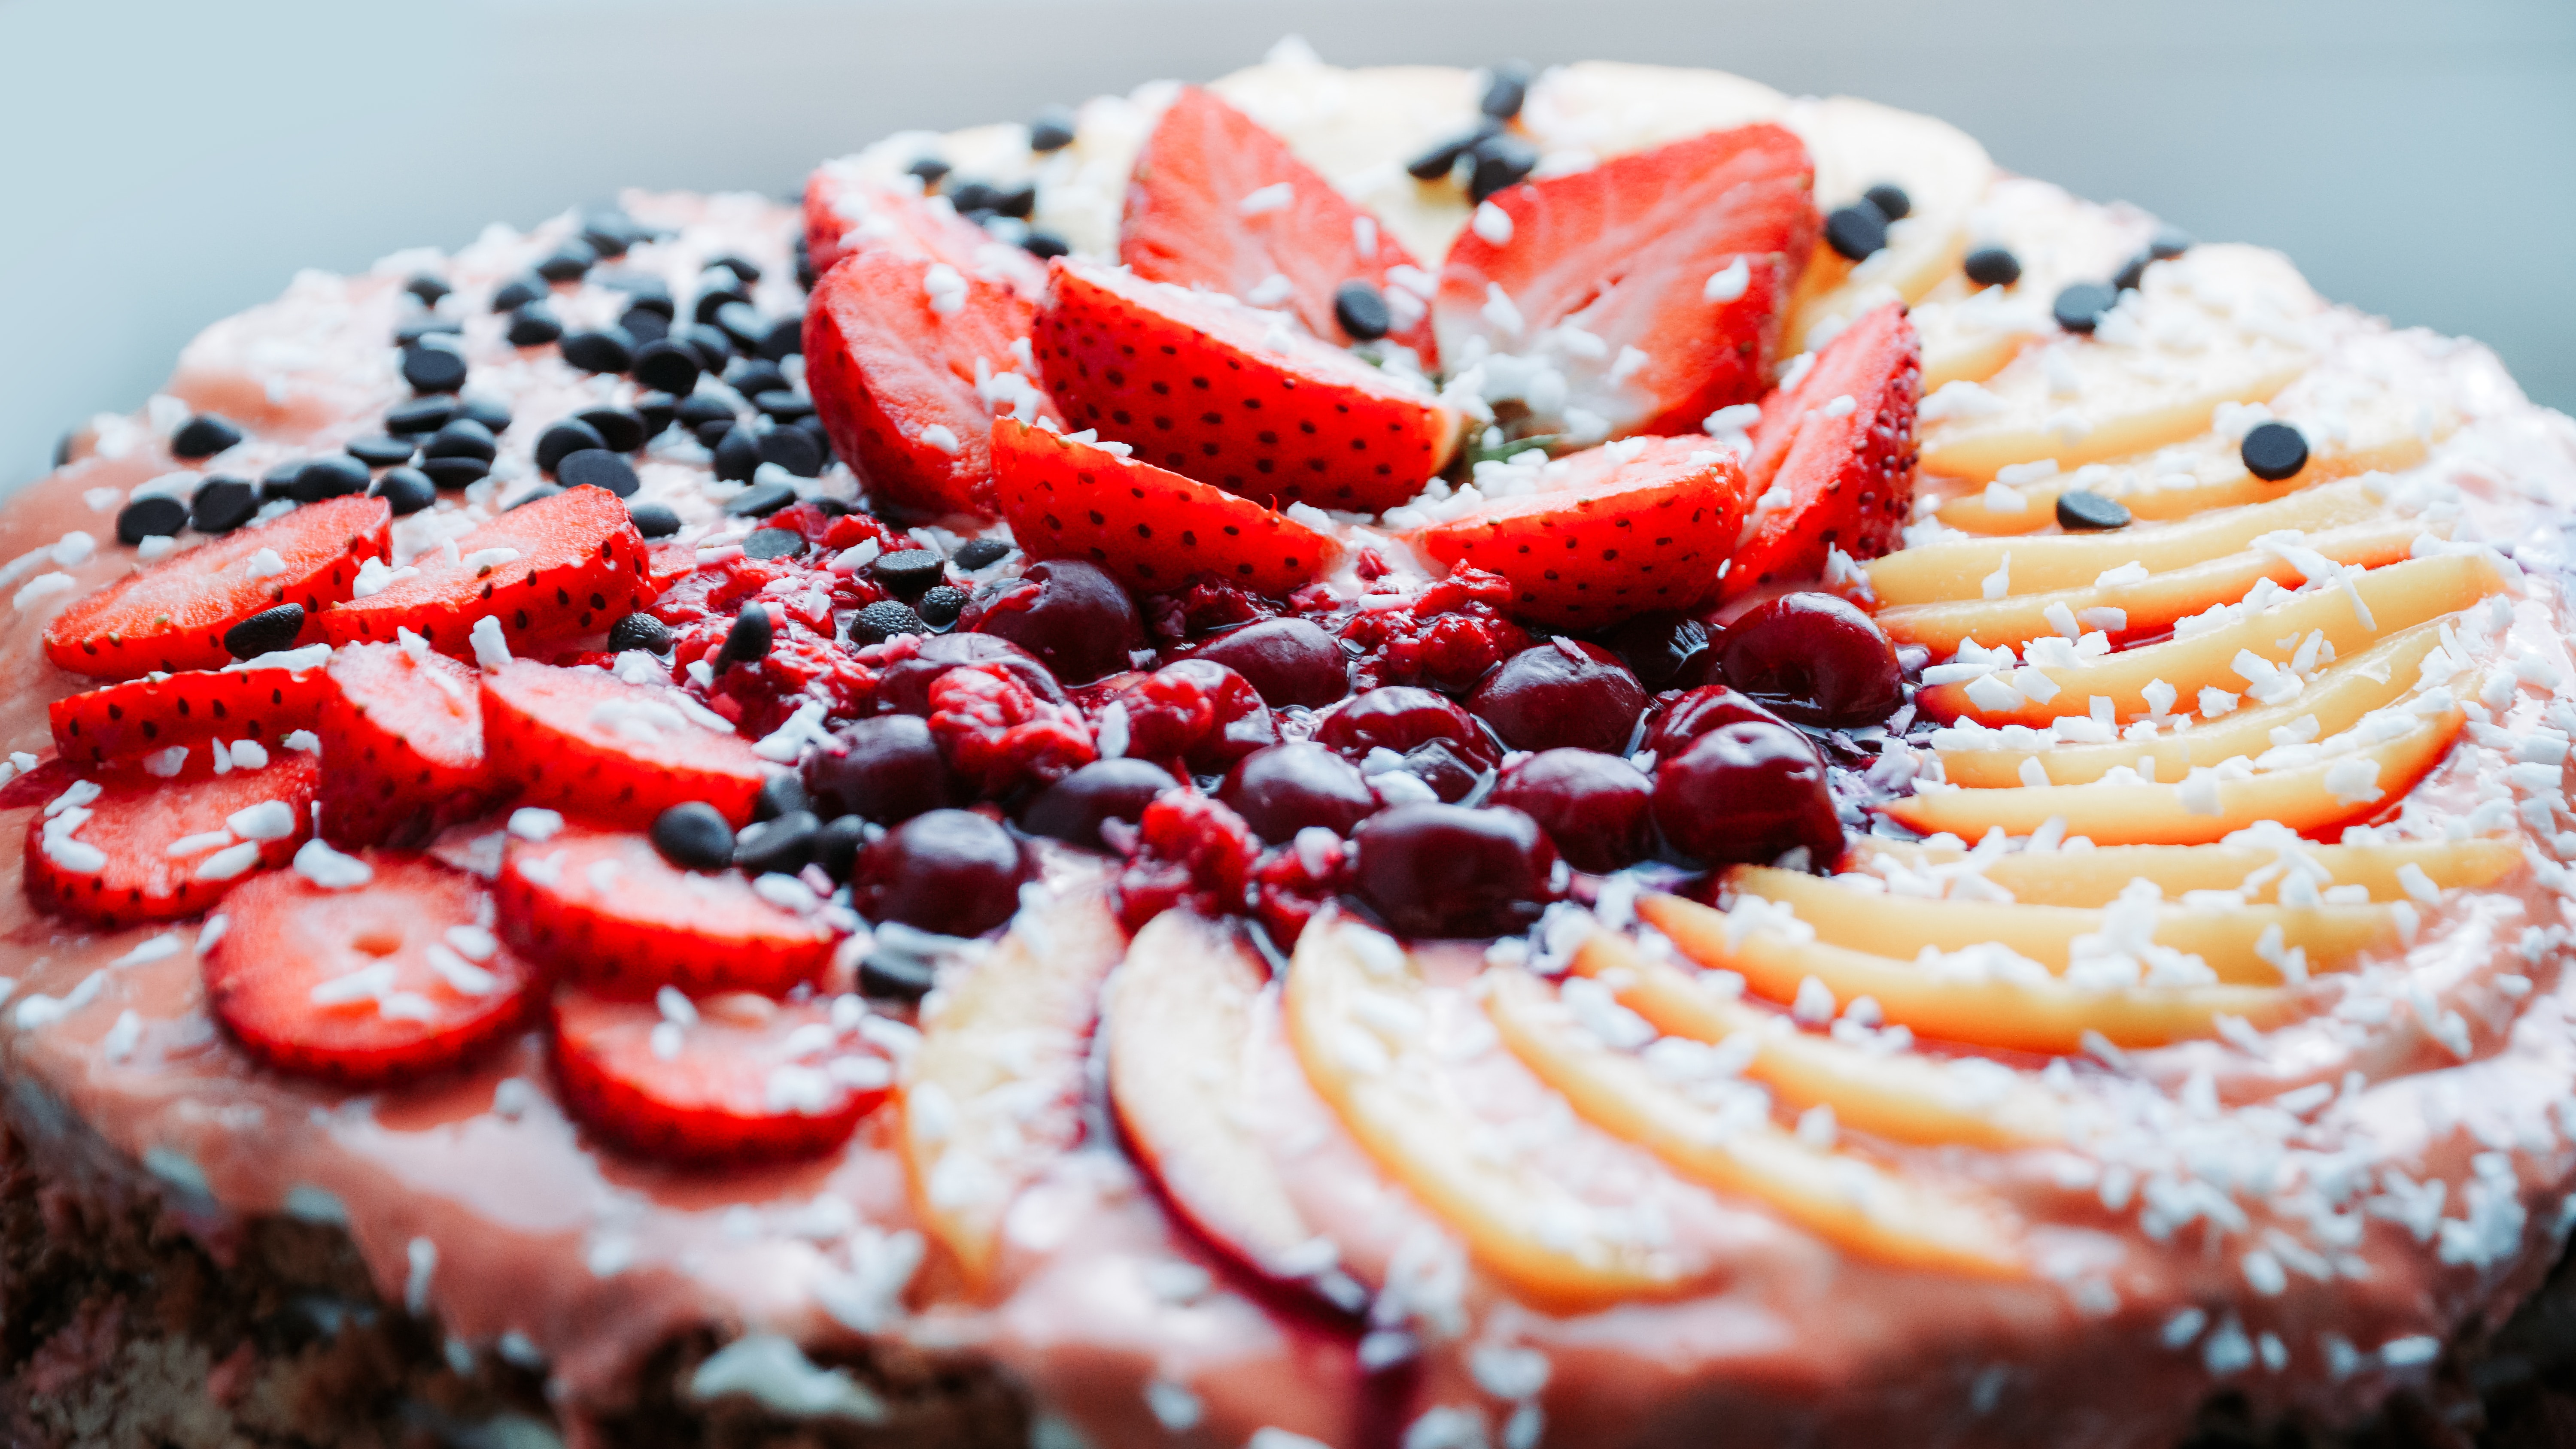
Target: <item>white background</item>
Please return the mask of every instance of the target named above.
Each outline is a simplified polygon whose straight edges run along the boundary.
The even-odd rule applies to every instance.
[[[1051,0],[701,0],[422,0],[0,0],[0,490],[39,475],[61,430],[93,411],[137,405],[203,323],[276,293],[299,265],[350,269],[408,243],[460,244],[491,218],[524,224],[630,185],[796,190],[808,165],[894,129],[1022,118],[1044,104],[1166,76],[1205,78],[1251,60],[1292,29],[1337,63],[1603,57],[1730,68],[1791,91],[1854,93],[1942,115],[1981,137],[2001,164],[2100,198],[2129,198],[2204,237],[2252,240],[2288,249],[2326,294],[2396,318],[2489,340],[2539,400],[2576,407],[2576,1],[2194,0],[1779,3],[1775,0]]]

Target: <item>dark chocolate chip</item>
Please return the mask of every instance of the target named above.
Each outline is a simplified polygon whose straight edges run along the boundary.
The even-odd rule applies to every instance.
[[[1071,255],[1072,248],[1069,242],[1053,232],[1032,228],[1019,244],[1032,255],[1042,260]]]
[[[200,533],[218,535],[230,532],[246,523],[256,511],[261,501],[257,487],[248,481],[233,477],[215,477],[201,484],[195,492],[190,509],[190,526]]]
[[[801,775],[795,771],[790,770],[770,773],[756,794],[751,817],[756,821],[772,820],[812,808]]]
[[[418,446],[412,439],[386,435],[372,435],[351,439],[344,446],[347,454],[372,467],[391,467],[409,462]]]
[[[596,428],[578,420],[568,419],[548,427],[538,438],[534,452],[534,461],[542,472],[553,474],[564,457],[579,451],[603,449],[608,445]]]
[[[402,289],[426,305],[434,305],[454,290],[443,280],[426,272],[411,276]]]
[[[1471,199],[1480,202],[1506,187],[1524,180],[1535,168],[1540,158],[1536,148],[1516,135],[1502,132],[1485,137],[1470,148],[1473,164],[1469,186]]]
[[[428,439],[421,449],[423,456],[429,458],[472,457],[488,463],[497,456],[497,441],[490,429],[469,417],[459,417],[442,427]]]
[[[579,369],[598,374],[622,373],[631,366],[634,354],[633,339],[621,329],[614,327],[569,333],[561,340],[560,351],[566,361]]]
[[[643,385],[684,397],[693,390],[703,369],[697,352],[688,345],[666,339],[646,342],[634,355],[632,373]]]
[[[552,290],[541,278],[523,277],[506,282],[496,289],[492,296],[490,310],[496,314],[513,312],[528,304],[550,296]]]
[[[1383,295],[1368,282],[1356,279],[1342,283],[1334,295],[1334,316],[1345,332],[1356,340],[1367,341],[1383,338],[1391,328],[1391,316]]]
[[[814,434],[802,428],[780,427],[760,435],[756,441],[761,462],[777,464],[796,476],[810,478],[820,476],[826,460],[825,450]]]
[[[584,449],[567,454],[559,463],[555,471],[557,480],[565,487],[591,486],[605,489],[621,498],[632,496],[640,486],[640,479],[631,463],[621,454],[604,449]]]
[[[955,587],[943,584],[932,587],[917,600],[914,607],[923,621],[934,629],[944,630],[955,624],[969,600],[966,592]]]
[[[705,802],[690,801],[668,807],[655,818],[648,833],[656,849],[670,863],[685,869],[713,871],[723,869],[732,862],[735,836],[732,826],[714,806]]]
[[[196,414],[174,431],[168,449],[175,459],[196,460],[212,457],[240,443],[245,435],[239,427],[223,417],[213,414]]]
[[[1873,204],[1864,201],[1835,209],[1826,216],[1824,226],[1824,238],[1834,251],[1848,260],[1858,262],[1883,249],[1887,243],[1888,217]]]
[[[2021,275],[2021,265],[2015,253],[2000,245],[1988,245],[1971,250],[1963,260],[1963,271],[1969,280],[1981,286],[2009,286],[2018,281]]]
[[[1029,145],[1032,152],[1051,153],[1071,145],[1077,137],[1077,121],[1072,109],[1061,106],[1051,106],[1042,111],[1029,125]]]
[[[2082,334],[2092,333],[2102,317],[2117,305],[2118,290],[2108,285],[2094,282],[2079,282],[2068,285],[2058,293],[2052,305],[2053,317],[2065,331]]]
[[[673,424],[680,399],[666,393],[646,392],[637,394],[632,404],[633,411],[642,423],[646,440],[658,436]]]
[[[729,302],[717,309],[713,323],[744,353],[754,353],[772,325],[770,319],[749,303]]]
[[[564,327],[550,306],[540,302],[532,302],[513,312],[506,332],[507,339],[513,346],[534,347],[556,342],[564,335]]]
[[[746,604],[731,626],[715,661],[715,667],[721,669],[736,664],[756,661],[768,655],[774,640],[774,627],[766,607],[755,602]]]
[[[794,503],[796,495],[792,487],[777,483],[764,483],[747,488],[723,506],[726,514],[739,517],[764,517]]]
[[[597,263],[600,253],[586,241],[575,237],[567,241],[554,252],[536,264],[535,272],[549,282],[566,283],[579,280]]]
[[[773,322],[757,342],[753,349],[759,357],[775,361],[802,353],[804,322],[802,316],[783,318]]]
[[[1525,102],[1532,75],[1532,68],[1526,62],[1507,62],[1491,69],[1478,108],[1486,115],[1500,121],[1509,121],[1519,114]]]
[[[649,343],[666,340],[673,328],[671,319],[657,311],[638,305],[629,308],[620,315],[618,325],[635,341],[639,348]]]
[[[791,422],[815,415],[815,405],[811,398],[787,389],[775,389],[761,393],[752,399],[755,408],[776,421]]]
[[[479,424],[496,436],[508,430],[514,417],[506,404],[493,398],[461,398],[460,411],[462,416]]]
[[[819,866],[835,881],[848,881],[858,853],[866,842],[867,822],[857,815],[846,815],[825,822],[817,834],[813,863]]]
[[[607,634],[607,644],[611,651],[642,650],[659,655],[666,652],[672,645],[672,634],[667,625],[649,613],[638,611],[623,616],[613,623]]]
[[[748,290],[730,272],[711,272],[702,279],[702,286],[691,306],[691,320],[698,325],[714,324],[722,307],[747,304],[751,301]]]
[[[920,1001],[936,984],[935,963],[915,955],[880,945],[861,961],[856,985],[862,995],[871,998],[904,1002]]]
[[[976,538],[962,544],[956,549],[955,558],[957,566],[968,571],[980,570],[1009,556],[1014,550],[1011,544],[993,538]]]
[[[415,399],[388,409],[383,424],[388,433],[406,436],[434,432],[456,417],[461,409],[454,398],[434,396]]]
[[[467,363],[462,354],[449,348],[427,343],[417,343],[403,348],[401,354],[401,369],[404,379],[418,394],[455,393],[465,382],[468,370]]]
[[[2115,530],[2126,527],[2132,522],[2132,514],[2126,506],[2111,498],[2084,489],[2069,489],[2058,494],[2055,506],[2056,518],[2061,527],[2071,532]]]
[[[737,254],[728,253],[711,259],[706,265],[709,269],[720,268],[731,272],[745,284],[755,284],[763,278],[764,271],[758,264]]]
[[[2286,481],[2303,470],[2311,456],[2308,443],[2300,429],[2286,422],[2267,421],[2257,425],[2247,433],[2240,447],[2240,456],[2248,471],[2266,482]]]
[[[318,459],[307,463],[298,473],[291,494],[299,503],[308,503],[365,492],[372,480],[370,468],[353,458],[343,456]]]
[[[261,475],[259,487],[263,502],[293,498],[295,482],[307,460],[295,459],[274,465]]]
[[[909,174],[921,180],[926,188],[936,190],[953,169],[948,163],[935,157],[922,157],[911,163],[906,169]]]
[[[228,629],[223,636],[224,647],[235,659],[247,659],[293,647],[303,627],[306,612],[298,603],[284,603],[253,614]]]
[[[488,476],[491,464],[486,460],[470,457],[425,458],[418,467],[438,489],[451,491],[462,489]]]
[[[155,496],[135,500],[126,505],[116,517],[117,540],[128,546],[140,544],[147,537],[176,535],[188,521],[189,507],[178,499],[167,496]]]
[[[386,500],[395,516],[406,516],[427,509],[435,500],[435,486],[426,473],[412,467],[394,467],[380,476],[371,490],[373,494]]]
[[[724,382],[743,397],[750,398],[769,392],[790,390],[784,372],[773,362],[745,357],[725,368],[722,375]]]
[[[757,820],[737,834],[734,855],[735,864],[749,874],[795,874],[811,861],[821,822],[811,811],[800,808]],[[793,775],[771,777],[793,781]]]
[[[918,597],[944,578],[945,562],[936,551],[915,547],[881,555],[868,566],[873,579],[899,599],[910,600]]]
[[[803,552],[807,546],[804,536],[796,530],[784,528],[763,528],[753,532],[744,539],[742,546],[745,554],[753,559],[768,560],[794,556]]]
[[[640,535],[648,539],[668,537],[679,530],[681,523],[674,510],[662,503],[648,503],[639,505],[630,505],[630,517]]]
[[[594,429],[603,440],[603,445],[613,452],[631,453],[641,449],[648,436],[644,419],[633,410],[612,406],[602,406],[584,410],[574,415],[573,419]]]
[[[1434,181],[1444,179],[1453,173],[1459,161],[1475,146],[1501,129],[1498,123],[1488,119],[1467,132],[1437,144],[1407,163],[1407,172],[1419,181]]]
[[[903,634],[924,635],[930,632],[929,626],[911,607],[894,600],[883,600],[868,605],[853,614],[847,623],[847,635],[852,642],[863,645],[881,643],[890,638]]]
[[[461,323],[452,319],[434,317],[413,319],[400,325],[393,336],[397,346],[408,346],[432,337],[461,338],[463,330]]]
[[[1872,204],[1890,221],[1905,219],[1911,212],[1910,196],[1901,186],[1890,182],[1883,182],[1867,188],[1862,197]]]
[[[713,445],[715,474],[720,480],[748,482],[753,478],[762,459],[759,439],[747,428],[731,425]]]

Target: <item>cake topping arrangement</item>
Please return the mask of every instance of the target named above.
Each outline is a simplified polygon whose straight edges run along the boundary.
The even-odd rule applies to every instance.
[[[2329,307],[2283,260],[2009,176],[1937,121],[1704,73],[1609,65],[1336,71],[1295,53],[1206,87],[1164,85],[946,138],[911,132],[817,169],[797,209],[745,197],[650,197],[331,279],[207,331],[142,416],[96,420],[56,476],[10,510],[20,733],[0,801],[27,814],[7,1018],[10,1070],[214,1224],[287,1217],[346,1231],[384,1296],[439,1327],[451,1396],[497,1354],[577,1443],[628,1412],[637,1373],[679,1374],[676,1442],[715,1442],[711,1406],[981,1442],[1515,1449],[1709,1439],[2169,1444],[2214,1425],[2344,1432],[2389,1404],[2474,1406],[2488,1337],[2540,1281],[2576,1215],[2576,1060],[2563,1018],[2570,694],[2557,522],[2576,492],[2576,428],[2525,403],[2483,352]],[[989,1388],[902,1388],[900,1360]]]

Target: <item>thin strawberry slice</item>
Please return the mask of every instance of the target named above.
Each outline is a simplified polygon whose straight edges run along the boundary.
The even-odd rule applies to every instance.
[[[89,766],[206,743],[247,739],[273,748],[290,731],[312,727],[328,685],[319,664],[306,667],[231,668],[158,675],[112,684],[54,701],[47,710],[58,755]]]
[[[1484,218],[1459,236],[1444,264],[1434,314],[1440,349],[1454,373],[1497,353],[1529,359],[1519,370],[1551,369],[1564,380],[1562,415],[1574,432],[1596,423],[1610,435],[1694,433],[1714,410],[1760,397],[1779,343],[1786,302],[1814,246],[1820,225],[1812,201],[1813,167],[1803,143],[1783,127],[1760,124],[1683,139],[1579,172],[1506,188],[1489,199],[1504,225]]]
[[[577,487],[507,511],[456,541],[453,559],[442,552],[421,554],[407,568],[417,570],[368,597],[350,599],[323,614],[319,624],[331,643],[394,642],[400,629],[409,629],[440,651],[464,658],[472,652],[471,630],[483,618],[495,619],[510,647],[605,629],[610,621],[648,605],[656,595],[648,575],[647,549],[621,500],[603,488]]]
[[[865,481],[874,500],[906,516],[929,518],[961,513],[990,518],[994,510],[989,432],[997,410],[1030,421],[1055,415],[1027,375],[1032,303],[1011,287],[926,259],[870,250],[849,259],[818,282],[806,315],[805,352],[809,389],[836,450]]]
[[[1414,350],[1422,371],[1436,370],[1438,357],[1424,297],[1433,280],[1373,215],[1349,200],[1270,132],[1208,90],[1187,86],[1164,112],[1136,160],[1118,240],[1121,260],[1144,279],[1215,291],[1262,306],[1290,311],[1315,336],[1345,347],[1357,341],[1340,322],[1335,301],[1337,289],[1356,280],[1378,291],[1390,308],[1389,340]]]
[[[564,668],[515,659],[481,679],[481,712],[485,754],[494,783],[516,788],[523,804],[554,807],[604,822],[644,826],[669,805],[703,800],[738,825],[746,824],[768,768],[749,742],[727,731],[724,721],[675,690],[628,684],[595,667]]]
[[[25,890],[38,907],[108,926],[187,917],[209,909],[255,872],[286,865],[309,834],[319,769],[311,753],[279,750],[257,769],[236,765],[221,775],[194,761],[176,779],[160,779],[130,767],[116,767],[72,784],[29,821],[25,853]]]
[[[994,426],[995,469],[1003,512],[1019,545],[1033,558],[1086,558],[1141,592],[1173,592],[1194,578],[1209,578],[1278,597],[1306,584],[1337,549],[1328,537],[1255,502],[1098,446],[1004,419]]]
[[[810,175],[802,202],[809,261],[817,275],[829,272],[841,259],[863,252],[879,252],[925,261],[946,262],[964,275],[984,277],[1034,299],[1044,284],[1044,264],[1024,249],[1001,241],[959,213],[948,199],[869,181],[860,176],[854,157],[826,163]]]
[[[465,1062],[520,1026],[530,1009],[535,972],[487,929],[491,901],[475,877],[422,855],[384,851],[363,858],[370,877],[353,887],[327,888],[299,872],[281,872],[246,884],[225,901],[226,929],[205,957],[205,984],[210,1011],[248,1053],[277,1070],[357,1087],[404,1081]]]
[[[777,997],[813,980],[829,959],[834,937],[825,927],[764,897],[739,872],[701,873],[674,867],[641,834],[569,825],[540,842],[513,841],[497,886],[501,929],[520,949],[570,979],[600,992],[647,998],[666,985],[694,994],[749,990]]]
[[[1734,455],[1705,438],[1655,438],[1609,444],[1542,464],[1514,465],[1530,470],[1533,491],[1494,502],[1419,530],[1408,539],[1426,557],[1501,575],[1513,584],[1513,615],[1559,628],[1593,628],[1648,610],[1679,610],[1696,604],[1717,581],[1746,509],[1746,482]]]
[[[565,986],[556,992],[552,1013],[554,1069],[566,1109],[591,1132],[619,1149],[644,1157],[703,1165],[819,1156],[841,1145],[887,1096],[893,1075],[886,1061],[838,1023],[834,1009],[822,1003],[783,1004],[756,997],[725,996],[687,1006],[666,997],[662,1005],[614,1000]]]
[[[1133,446],[1143,460],[1275,507],[1299,501],[1333,509],[1374,511],[1409,500],[1446,464],[1457,443],[1462,420],[1420,381],[1378,368],[1294,328],[1284,319],[1217,295],[1144,280],[1115,269],[1059,258],[1051,264],[1050,290],[1036,320],[1035,345],[1047,385],[1072,424]]]
[[[431,651],[415,637],[409,645],[355,645],[336,651],[327,669],[328,690],[317,713],[317,732],[327,766],[320,790],[322,831],[336,845],[416,843],[440,826],[478,815],[492,802],[483,749],[478,680],[472,668]]]
[[[1765,398],[1747,474],[1755,515],[1723,589],[1731,597],[1765,585],[1817,577],[1824,571],[1831,548],[1861,560],[1882,556],[1895,546],[1911,513],[1917,451],[1915,431],[1921,372],[1919,339],[1901,304],[1891,303],[1865,314],[1820,351],[1802,377]]]
[[[252,615],[291,602],[304,610],[303,642],[321,637],[316,616],[352,593],[362,560],[390,556],[390,506],[380,498],[350,496],[307,505],[257,528],[245,529],[169,556],[71,605],[46,628],[47,657],[64,669],[92,677],[129,678],[149,672],[214,669],[232,660],[223,634]]]

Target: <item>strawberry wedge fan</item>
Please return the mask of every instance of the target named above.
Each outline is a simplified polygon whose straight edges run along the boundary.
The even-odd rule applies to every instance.
[[[473,1259],[501,1279],[578,1241],[582,1289],[440,1337],[450,1363],[547,1324],[592,1393],[621,1367],[569,1326],[631,1321],[687,1379],[654,1406],[830,1421],[830,1432],[703,1442],[1355,1446],[2177,1442],[2173,1403],[2266,1444],[2276,1418],[2478,1379],[2445,1355],[2503,1321],[2576,1220],[2576,1074],[2555,979],[2576,842],[2558,533],[2536,521],[2576,446],[2471,349],[2330,307],[2275,253],[2204,243],[1995,169],[1971,140],[1923,117],[1647,67],[1333,72],[1291,57],[1206,87],[1159,85],[1017,126],[903,135],[813,172],[799,210],[745,195],[653,199],[297,287],[276,309],[210,331],[149,415],[76,436],[58,514],[11,536],[24,748],[0,768],[0,807],[20,811],[24,896],[0,1022],[98,1055],[64,1100],[165,1062],[262,1084],[256,1105],[203,1108],[170,1143],[253,1118],[302,1134],[275,1169],[421,1184],[471,1169],[544,1241]],[[442,1311],[441,1208],[330,1219]],[[256,1138],[151,1167],[199,1203],[266,1148]],[[998,1440],[937,1417],[990,1354]],[[402,1398],[420,1436],[451,1429],[447,1379]],[[567,1443],[666,1442],[641,1416]]]

